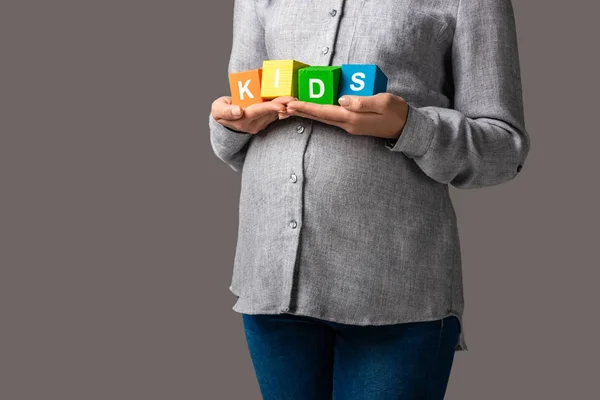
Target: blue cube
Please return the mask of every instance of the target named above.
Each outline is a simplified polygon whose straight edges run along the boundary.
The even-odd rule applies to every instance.
[[[338,98],[344,95],[349,95],[368,96],[387,91],[388,78],[380,68],[374,64],[342,64],[341,75],[339,87]]]

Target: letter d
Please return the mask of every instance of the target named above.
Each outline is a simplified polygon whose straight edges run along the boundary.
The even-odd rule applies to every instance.
[[[309,79],[309,97],[312,98],[320,98],[324,95],[325,91],[325,86],[323,81],[319,79]],[[315,94],[313,90],[314,86],[315,83],[319,85],[320,89],[319,93]]]

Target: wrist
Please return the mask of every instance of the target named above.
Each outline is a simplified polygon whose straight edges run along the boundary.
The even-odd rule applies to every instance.
[[[391,141],[396,141],[399,139],[406,124],[406,122],[403,122],[399,128],[395,129],[394,133],[390,136],[386,139],[388,140]]]

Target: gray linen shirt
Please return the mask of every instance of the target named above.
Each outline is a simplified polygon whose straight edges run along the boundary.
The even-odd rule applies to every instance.
[[[215,155],[241,175],[238,235],[230,291],[238,298],[232,309],[241,313],[291,314],[304,315],[345,324],[374,325],[433,320],[455,314],[461,322],[461,334],[455,349],[467,350],[462,316],[464,307],[460,245],[455,212],[449,193],[449,185],[464,189],[496,185],[514,179],[523,166],[531,145],[524,123],[521,82],[514,14],[510,0],[235,0],[233,34],[229,73],[261,68],[263,60],[293,59],[312,65],[340,65],[344,63],[377,63],[389,78],[388,91],[404,98],[409,105],[407,121],[399,140],[353,135],[337,127],[296,116],[274,122],[259,134],[241,133],[225,128],[209,115],[210,141]]]

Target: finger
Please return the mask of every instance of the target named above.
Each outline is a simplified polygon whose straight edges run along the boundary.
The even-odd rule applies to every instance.
[[[222,96],[218,98],[213,102],[213,105],[221,103],[224,104],[231,104],[232,100],[231,96]]]
[[[275,121],[279,119],[277,115],[269,115],[271,114],[264,116],[257,120],[256,123],[259,127],[260,131],[264,129],[269,125]]]
[[[286,110],[286,106],[278,102],[268,101],[266,102],[256,103],[249,106],[245,108],[244,112],[247,118],[252,119],[256,119],[269,114],[276,114],[279,112],[283,112]]]
[[[302,117],[314,120],[330,125],[336,126],[346,130],[348,126],[348,124],[342,121],[331,120],[317,117],[310,114],[302,113],[304,112],[295,111],[293,115],[295,116]]]
[[[269,125],[277,119],[277,115],[269,114],[260,117],[253,121],[248,125],[244,128],[246,132],[254,134],[260,133],[263,130]]]
[[[345,109],[356,112],[372,112],[380,114],[383,114],[389,104],[390,99],[388,93],[379,93],[379,94],[371,96],[344,95],[338,99],[338,103]]]
[[[214,118],[217,120],[227,120],[231,121],[240,119],[244,114],[244,110],[238,105],[232,105],[227,103],[227,99],[222,101],[216,101],[213,105],[212,113]]]
[[[319,118],[325,120],[341,122],[347,122],[351,112],[342,107],[335,105],[325,105],[300,101],[294,101],[287,104],[287,110],[289,115],[299,115],[296,113],[302,113],[306,115],[310,115],[313,119]]]
[[[376,130],[372,129],[382,125],[382,118],[380,115],[373,113],[356,113],[353,122],[344,121],[342,122],[318,118],[302,113],[297,112],[297,113],[293,115],[315,120],[327,124],[336,126],[343,129],[350,134],[357,135],[378,136]]]
[[[293,96],[289,96],[281,96],[273,99],[272,101],[284,102],[293,101],[298,101],[298,98]]]
[[[290,96],[280,96],[282,97],[278,97],[272,100],[273,102],[277,102],[281,104],[287,105],[289,102],[293,101],[297,101],[298,99],[294,97]]]
[[[279,111],[279,119],[285,119],[291,116],[291,115],[287,113],[287,105],[290,102],[299,100],[297,98],[290,96],[282,96],[271,100],[285,105],[286,106],[286,110],[284,111]]]

